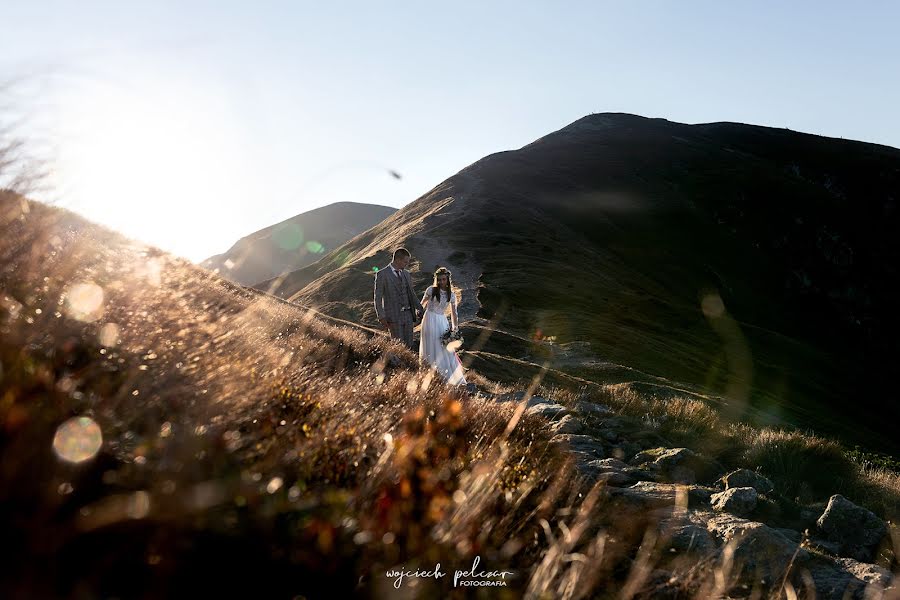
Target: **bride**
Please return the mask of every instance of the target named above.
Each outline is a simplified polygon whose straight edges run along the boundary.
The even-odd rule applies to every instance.
[[[451,384],[466,385],[462,364],[455,351],[448,349],[442,341],[442,337],[449,329],[446,313],[448,306],[451,310],[452,329],[456,330],[458,326],[457,301],[456,293],[452,291],[451,272],[442,266],[434,274],[434,284],[428,287],[422,299],[422,304],[425,310],[420,333],[419,357],[421,362],[430,364]]]

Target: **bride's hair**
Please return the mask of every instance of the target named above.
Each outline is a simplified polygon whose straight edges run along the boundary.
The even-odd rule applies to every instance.
[[[432,291],[432,299],[440,302],[440,296],[441,290],[439,287],[439,277],[443,275],[447,276],[448,285],[447,290],[448,301],[452,290],[452,283],[451,272],[444,267],[439,267],[434,273],[434,279]]]

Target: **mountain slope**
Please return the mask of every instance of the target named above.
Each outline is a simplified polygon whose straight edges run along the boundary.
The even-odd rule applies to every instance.
[[[202,262],[200,266],[219,272],[222,276],[240,284],[249,285],[298,269],[314,262],[349,239],[373,226],[397,210],[391,207],[353,202],[339,202],[308,211],[243,237],[226,252],[209,258]]]
[[[685,396],[666,403],[623,386],[591,386],[587,393],[558,387],[572,378],[524,361],[484,355],[526,375],[536,368],[545,375],[526,391],[450,389],[396,342],[221,279],[208,271],[64,211],[0,191],[0,451],[0,531],[17,546],[0,576],[2,598],[227,596],[256,597],[385,597],[395,593],[388,565],[438,563],[458,573],[476,563],[511,572],[506,597],[540,596],[568,586],[587,598],[610,593],[655,573],[637,598],[722,596],[773,596],[789,582],[802,598],[880,597],[898,567],[879,516],[897,521],[900,480],[858,466],[834,442],[779,432],[725,427],[708,408]],[[739,464],[762,468],[757,483],[770,484],[744,519],[714,510],[716,490],[740,478]],[[417,597],[446,597],[458,590],[447,578],[422,578],[413,585],[406,583]],[[868,529],[863,541],[854,533],[861,514]]]
[[[872,442],[865,430],[880,429],[890,439],[897,408],[885,399],[892,388],[887,375],[900,326],[896,312],[900,181],[900,150],[877,145],[734,123],[688,125],[624,114],[595,114],[514,151],[495,153],[464,169],[377,226],[351,240],[315,264],[267,283],[266,289],[353,321],[374,323],[371,301],[372,270],[387,263],[391,247],[402,243],[412,250],[415,287],[424,289],[436,264],[449,266],[462,293],[464,318],[492,319],[498,327],[526,338],[576,344],[580,350],[567,360],[570,370],[597,360],[616,363],[724,396],[727,413],[739,419],[752,411],[757,420],[808,425]]]

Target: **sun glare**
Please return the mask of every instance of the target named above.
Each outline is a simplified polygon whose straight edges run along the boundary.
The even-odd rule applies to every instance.
[[[240,175],[244,164],[238,130],[225,101],[212,94],[166,88],[165,93],[147,94],[132,88],[104,86],[66,102],[63,127],[65,134],[60,154],[59,167],[63,205],[87,217],[144,242],[159,246],[196,261],[211,253],[209,249],[221,245],[222,232],[241,217],[235,213],[246,199],[241,189]]]

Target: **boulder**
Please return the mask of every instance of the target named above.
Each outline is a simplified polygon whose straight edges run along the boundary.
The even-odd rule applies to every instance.
[[[780,533],[793,542],[797,543],[801,543],[803,539],[803,534],[800,532],[792,529],[784,528],[773,528]]]
[[[637,482],[641,478],[647,475],[635,468],[629,467],[626,463],[614,458],[601,459],[591,460],[580,466],[580,471],[596,481],[604,481],[607,485],[619,487],[631,485]]]
[[[658,539],[661,547],[667,548],[670,553],[677,554],[687,554],[701,556],[705,556],[716,550],[716,545],[706,526],[706,521],[709,517],[708,513],[703,513],[696,511],[680,511],[659,521],[657,528]]]
[[[637,481],[634,476],[622,471],[608,471],[604,472],[599,472],[591,477],[597,481],[601,481],[610,486],[619,487],[628,486],[633,484]]]
[[[723,544],[723,558],[732,552],[733,563],[731,576],[739,575],[738,580],[770,587],[785,575],[786,570],[793,565],[802,565],[810,558],[808,552],[776,530],[763,524],[727,514],[719,514],[709,519],[707,526],[709,532]]]
[[[626,471],[632,468],[620,460],[613,458],[605,458],[592,461],[591,465],[600,471]]]
[[[615,430],[611,429],[602,429],[597,432],[597,436],[611,442],[615,441],[619,439],[619,435]]]
[[[531,408],[535,406],[543,404],[547,404],[557,406],[562,406],[557,403],[555,403],[548,399],[538,396],[531,396],[526,403],[526,408]],[[515,395],[516,401],[520,401],[524,400],[525,396],[525,392],[517,392]]]
[[[711,496],[711,503],[714,510],[721,512],[726,512],[740,516],[745,516],[753,512],[757,505],[757,499],[758,495],[757,490],[752,487],[733,487]]]
[[[748,487],[754,488],[758,492],[764,494],[770,494],[774,489],[774,485],[769,479],[753,471],[746,469],[738,469],[727,474],[720,479],[726,489]]]
[[[576,401],[573,406],[574,410],[583,415],[595,417],[603,417],[612,415],[613,411],[608,406],[601,404],[597,404],[585,401]]]
[[[632,465],[640,467],[654,474],[657,479],[664,482],[694,483],[699,479],[706,479],[718,470],[718,465],[686,448],[671,448],[659,447],[652,449],[640,451],[630,461]]]
[[[551,425],[551,430],[557,434],[579,434],[585,429],[581,422],[570,414],[565,414],[562,418]]]
[[[866,562],[873,560],[877,548],[888,532],[886,524],[872,512],[856,505],[841,495],[837,494],[830,498],[825,510],[815,523],[825,539],[838,545],[840,555]]]
[[[526,414],[537,415],[549,420],[553,420],[560,419],[568,414],[567,409],[562,405],[550,403],[539,403],[526,410]]]
[[[626,440],[618,443],[611,450],[612,456],[621,460],[625,460],[636,455],[643,448],[638,444]]]
[[[610,429],[616,431],[619,435],[640,431],[643,427],[640,422],[632,418],[625,416],[619,415],[601,419],[598,424],[599,428],[604,429]]]
[[[641,445],[643,449],[647,449],[657,447],[667,443],[667,441],[654,431],[646,430],[644,431],[634,432],[629,437],[629,439]]]
[[[840,558],[833,560],[822,558],[811,562],[806,566],[815,587],[816,598],[834,600],[875,598],[880,596],[879,592],[891,585],[892,579],[891,573],[885,569],[876,565],[858,562],[852,559]]]
[[[582,453],[596,459],[605,458],[605,452],[602,444],[589,435],[575,434],[560,434],[553,436],[548,443],[561,447],[565,451]]]
[[[646,510],[658,508],[675,508],[677,503],[687,501],[687,506],[681,505],[681,508],[704,506],[708,505],[712,490],[701,486],[645,481],[641,481],[629,487],[610,490],[611,500],[624,508],[638,510]]]
[[[877,586],[879,588],[888,588],[892,583],[893,577],[890,571],[884,568],[874,564],[863,563],[847,558],[839,558],[834,561],[839,567],[867,585]]]

